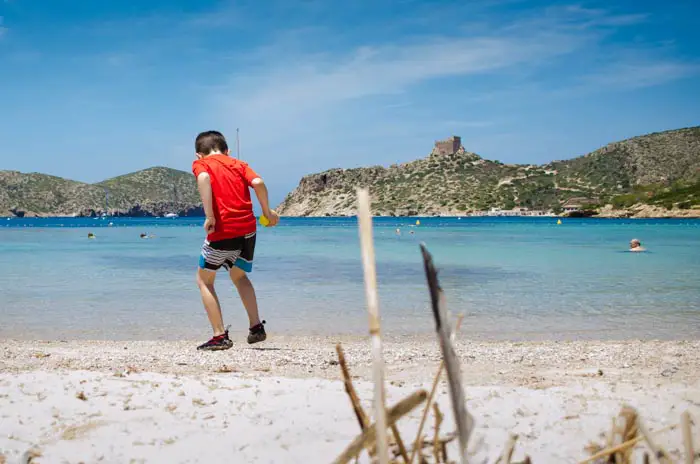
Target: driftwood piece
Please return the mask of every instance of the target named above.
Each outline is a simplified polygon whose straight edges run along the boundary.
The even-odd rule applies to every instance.
[[[460,364],[450,339],[451,331],[444,300],[444,296],[438,282],[437,273],[433,263],[432,258],[425,245],[421,244],[421,248],[428,285],[430,292],[431,304],[436,324],[436,329],[439,339],[447,374],[454,416],[457,426],[459,445],[459,463],[467,464],[467,447],[473,424],[473,418],[467,412],[462,384]]]
[[[616,452],[623,451],[629,448],[633,447],[638,443],[645,439],[640,435],[631,440],[630,440],[612,448],[605,449],[600,451],[581,461],[577,464],[586,464],[611,455]],[[655,435],[672,430],[678,427],[678,423],[674,425],[668,426],[653,432],[651,435]]]
[[[683,436],[684,447],[685,457],[685,464],[693,464],[695,460],[695,454],[692,435],[691,422],[691,418],[689,412],[685,411],[681,417],[681,425]]]
[[[359,454],[363,448],[370,447],[376,443],[377,437],[377,424],[375,423],[352,441],[334,462],[336,464],[344,464],[349,462]],[[394,424],[402,417],[410,412],[427,398],[427,392],[424,390],[419,390],[400,401],[387,412],[387,421],[389,426]]]
[[[388,450],[387,421],[385,405],[384,366],[382,348],[376,275],[376,267],[372,228],[372,222],[369,193],[367,189],[357,189],[359,231],[369,322],[369,331],[372,342],[374,392],[374,407],[376,427],[376,441],[379,464],[387,464],[389,460]]]
[[[422,434],[424,426],[426,422],[439,382],[441,376],[445,366],[444,357],[440,363],[437,373],[435,375],[431,389],[423,412],[414,443],[411,457],[409,462],[413,463],[416,454],[421,447],[420,446],[419,439]],[[460,314],[457,319],[456,325],[451,337],[453,343],[456,335],[460,328],[464,315],[465,314]]]

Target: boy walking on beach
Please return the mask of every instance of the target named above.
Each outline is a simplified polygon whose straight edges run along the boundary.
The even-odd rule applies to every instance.
[[[214,286],[216,271],[222,267],[227,270],[247,312],[250,326],[247,340],[249,344],[260,342],[267,338],[263,323],[259,317],[255,291],[247,275],[252,269],[256,237],[256,218],[253,211],[249,187],[254,189],[264,215],[269,221],[269,226],[275,226],[279,220],[277,213],[269,207],[268,191],[261,177],[245,163],[230,156],[226,140],[220,132],[209,131],[198,134],[195,142],[196,158],[192,166],[206,216],[204,225],[207,235],[202,248],[197,275],[197,282],[206,311],[213,330],[213,337],[196,349],[201,350],[223,350],[231,348],[232,342],[223,323],[221,308]]]

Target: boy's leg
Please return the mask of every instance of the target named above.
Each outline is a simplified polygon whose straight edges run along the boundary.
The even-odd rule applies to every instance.
[[[200,268],[197,273],[197,283],[201,294],[202,300],[212,327],[214,336],[219,336],[225,333],[219,300],[214,287],[216,272]]]
[[[254,288],[245,271],[235,266],[231,268],[229,273],[232,281],[236,287],[242,302],[246,310],[249,320],[249,327],[252,328],[259,325],[261,322],[259,316],[256,296]]]

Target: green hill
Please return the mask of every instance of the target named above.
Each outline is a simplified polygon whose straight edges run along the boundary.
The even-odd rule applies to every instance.
[[[372,196],[374,213],[380,215],[459,215],[494,207],[509,209],[517,206],[533,209],[558,211],[567,201],[594,205],[615,202],[617,197],[643,189],[647,193],[643,200],[651,202],[659,195],[674,191],[672,206],[698,204],[696,196],[685,197],[683,192],[691,192],[700,178],[700,126],[645,135],[610,144],[587,155],[569,160],[552,162],[545,165],[508,165],[484,159],[461,148],[454,154],[439,154],[435,151],[428,157],[404,164],[387,167],[378,166],[353,169],[335,169],[304,177],[278,208],[281,214],[295,216],[352,215],[355,211],[355,187],[369,186]]]
[[[37,216],[94,216],[103,214],[137,216],[161,216],[170,212],[182,215],[201,215],[201,206],[194,178],[190,173],[163,167],[155,167],[110,179],[94,184],[88,184],[39,173],[22,173],[14,171],[0,171],[0,215]]]
[[[96,186],[108,189],[110,205],[122,207],[138,203],[159,202],[180,202],[196,204],[200,201],[193,174],[186,172],[164,167],[154,167],[133,173],[120,176],[95,184]]]

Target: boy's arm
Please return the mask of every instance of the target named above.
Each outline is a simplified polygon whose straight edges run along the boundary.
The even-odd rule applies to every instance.
[[[262,178],[257,177],[251,181],[251,185],[255,192],[258,200],[262,209],[263,215],[269,220],[270,226],[274,226],[279,222],[279,217],[275,211],[270,208],[269,203],[268,191]]]
[[[214,231],[216,222],[213,207],[213,198],[210,177],[207,172],[201,172],[197,177],[197,184],[206,217],[204,228],[209,233]]]

